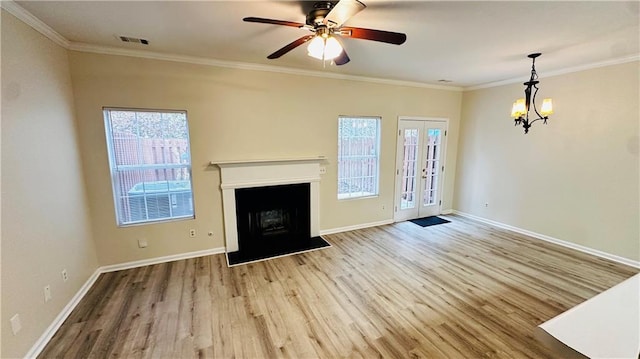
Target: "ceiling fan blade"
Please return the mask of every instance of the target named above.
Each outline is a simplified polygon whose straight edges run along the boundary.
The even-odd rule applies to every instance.
[[[350,60],[349,56],[347,55],[346,50],[343,49],[343,50],[339,56],[334,59],[334,63],[338,66],[343,65],[349,62]]]
[[[354,27],[343,27],[336,33],[340,35],[354,38],[370,40],[393,44],[399,45],[404,43],[406,40],[406,34],[402,33],[392,32],[387,31],[370,29]]]
[[[303,44],[312,39],[316,35],[306,35],[294,41],[278,50],[271,54],[266,58],[271,59],[275,59],[280,57],[299,46]]]
[[[328,26],[335,27],[339,27],[350,18],[366,8],[366,5],[361,2],[357,0],[340,0],[330,11],[323,20],[323,23]]]
[[[261,23],[287,26],[301,28],[305,26],[305,24],[296,22],[287,21],[270,19],[254,17],[245,17],[242,21],[248,22]]]

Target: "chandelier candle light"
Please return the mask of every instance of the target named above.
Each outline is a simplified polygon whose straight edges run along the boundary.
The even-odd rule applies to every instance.
[[[537,84],[539,83],[537,74],[535,68],[535,59],[541,55],[541,53],[534,53],[527,56],[532,59],[531,76],[529,81],[524,83],[525,87],[525,98],[518,99],[513,105],[511,115],[515,120],[515,126],[522,124],[526,135],[534,122],[541,120],[546,124],[549,116],[553,113],[552,105],[552,101],[550,98],[544,99],[540,111],[536,108],[535,100],[538,89]],[[533,110],[538,117],[530,121],[529,118],[529,111],[532,103],[533,105]],[[532,88],[535,89],[532,95]]]

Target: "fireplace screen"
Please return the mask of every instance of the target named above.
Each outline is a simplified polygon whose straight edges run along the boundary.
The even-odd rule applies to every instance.
[[[289,213],[283,209],[276,209],[272,210],[267,210],[258,212],[259,224],[260,229],[263,235],[276,235],[286,233],[290,223],[289,219],[290,219]]]

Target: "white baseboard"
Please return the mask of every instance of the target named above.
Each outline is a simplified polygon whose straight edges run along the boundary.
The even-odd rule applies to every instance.
[[[88,279],[62,310],[28,352],[25,356],[25,358],[36,358],[41,352],[49,341],[54,335],[82,299],[93,285],[101,273],[100,268],[98,268]]]
[[[78,304],[88,292],[100,275],[104,273],[150,265],[175,261],[177,260],[194,258],[216,254],[225,253],[227,249],[223,247],[160,257],[111,265],[99,267],[87,280],[76,294],[49,326],[24,357],[26,358],[36,358],[41,352],[49,341],[61,326]]]
[[[636,268],[640,268],[640,261],[636,261],[584,246],[542,234],[520,228],[467,213],[455,210],[452,210],[454,214],[497,227],[515,232],[558,245],[609,260]]]
[[[134,268],[156,264],[170,262],[184,259],[188,259],[211,255],[215,254],[226,253],[226,247],[219,247],[216,248],[198,251],[190,252],[167,256],[153,258],[105,266],[101,267],[101,273],[104,273],[122,270]]]
[[[380,221],[367,223],[350,226],[336,228],[323,230],[318,233],[321,235],[325,235],[338,233],[355,230],[367,228],[384,225],[395,223],[393,219],[387,219]],[[442,215],[446,215],[454,213],[454,210],[450,209],[442,210],[441,213]]]
[[[385,225],[393,223],[393,219],[385,219],[387,220],[380,221],[361,224],[350,226],[336,228],[323,230],[318,233],[321,235],[325,235],[332,234],[349,231],[354,230],[361,229],[378,226]]]

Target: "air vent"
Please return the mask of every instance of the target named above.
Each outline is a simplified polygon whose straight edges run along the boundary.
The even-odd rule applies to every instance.
[[[148,45],[149,43],[149,41],[145,39],[138,38],[126,36],[118,36],[118,37],[122,42],[139,43],[144,45]]]

